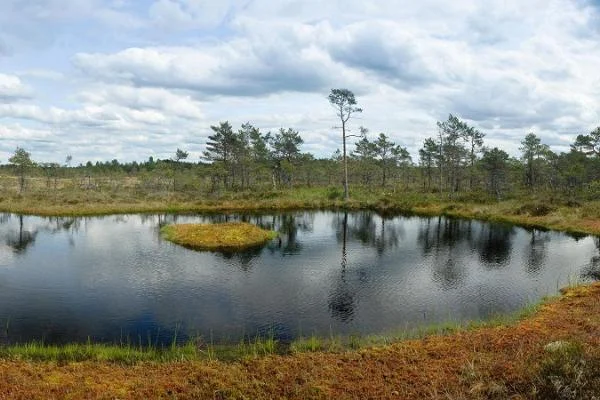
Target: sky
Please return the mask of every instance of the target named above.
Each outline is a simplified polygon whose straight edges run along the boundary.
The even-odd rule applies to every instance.
[[[17,146],[25,148],[36,162],[65,162],[66,155],[72,155],[74,164],[115,159],[126,161],[173,157],[177,147],[189,151],[189,161],[199,161],[212,126],[227,120],[237,129],[247,121],[266,132],[290,127],[298,131],[305,141],[302,150],[327,158],[341,146],[340,124],[326,97],[333,87],[353,90],[363,113],[350,120],[349,127],[355,135],[361,126],[368,128],[372,139],[381,132],[409,150],[415,162],[424,139],[437,134],[436,121],[444,121],[451,112],[486,134],[486,146],[499,147],[517,157],[521,139],[532,131],[555,151],[567,151],[576,135],[588,133],[600,125],[600,4],[590,0],[419,0],[326,0],[0,0],[0,163],[6,163]]]

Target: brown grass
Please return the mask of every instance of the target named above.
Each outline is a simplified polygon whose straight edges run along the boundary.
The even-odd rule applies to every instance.
[[[584,369],[600,366],[600,284],[567,289],[563,296],[544,305],[537,314],[513,326],[485,328],[457,333],[450,336],[436,336],[353,352],[339,353],[307,353],[290,356],[273,356],[232,363],[212,362],[143,363],[127,366],[110,363],[87,362],[65,364],[0,360],[0,399],[50,399],[54,398],[127,399],[159,398],[188,399],[267,399],[277,398],[298,399],[416,399],[561,398],[549,382],[556,382],[553,377],[544,376],[550,355],[543,348],[548,343],[561,340],[581,345]],[[577,382],[576,398],[591,398],[600,394],[600,382],[594,377],[600,368],[585,376],[588,381]]]

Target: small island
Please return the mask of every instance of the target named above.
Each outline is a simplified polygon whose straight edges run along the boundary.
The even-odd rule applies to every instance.
[[[220,251],[238,251],[262,245],[278,236],[276,232],[263,229],[257,226],[248,223],[240,222],[233,222],[229,223],[209,224],[180,224],[168,225],[162,228],[161,232],[164,238],[176,244],[199,250]]]

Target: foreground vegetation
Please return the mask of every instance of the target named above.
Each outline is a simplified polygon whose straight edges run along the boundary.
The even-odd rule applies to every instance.
[[[99,355],[110,351],[98,345],[82,345],[70,354],[84,353],[87,348],[94,357],[68,358],[69,347],[62,347],[64,356],[55,358],[38,356],[60,351],[55,348],[43,350],[43,346],[34,345],[3,349],[0,364],[0,398],[22,399],[41,398],[215,398],[219,399],[266,398],[394,398],[485,399],[494,398],[569,399],[591,399],[600,395],[600,284],[568,288],[562,296],[541,305],[535,313],[515,323],[507,324],[498,323],[473,329],[457,329],[446,335],[429,336],[352,350],[325,351],[317,345],[314,353],[306,342],[291,355],[275,355],[276,342],[246,345],[249,351],[241,361],[225,362],[211,358],[209,349],[200,345],[183,347],[163,352],[162,362],[151,356],[151,351],[135,353],[150,355],[122,359],[115,357],[111,363]],[[189,354],[205,354],[205,359],[191,358]],[[163,354],[178,354],[178,357],[167,357]]]
[[[168,225],[161,228],[161,233],[165,239],[180,245],[200,250],[223,251],[236,251],[250,248],[262,245],[277,236],[276,232],[266,230],[251,224],[242,222],[234,222],[230,223],[210,224],[178,224]]]
[[[0,346],[0,358],[41,362],[54,362],[61,363],[90,361],[101,362],[110,362],[131,365],[142,362],[225,361],[223,362],[244,361],[271,355],[291,355],[312,352],[340,353],[388,345],[411,339],[422,339],[435,335],[449,335],[477,329],[512,325],[534,315],[549,299],[545,298],[541,303],[531,305],[513,314],[499,315],[489,319],[465,323],[450,321],[379,334],[361,335],[302,336],[290,342],[280,342],[271,335],[244,338],[237,343],[215,343],[202,337],[195,337],[182,344],[178,344],[176,336],[169,346],[152,344],[151,340],[137,344],[132,342],[109,344],[88,342],[63,345],[50,345],[38,342]]]

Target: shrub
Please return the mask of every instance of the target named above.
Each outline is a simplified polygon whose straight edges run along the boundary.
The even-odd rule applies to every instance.
[[[545,216],[555,210],[555,208],[543,203],[534,202],[536,203],[527,203],[518,208],[515,213],[518,215],[528,214],[535,217],[540,216]]]
[[[343,193],[341,189],[337,187],[331,187],[327,189],[326,195],[328,200],[334,200],[343,199]]]
[[[540,364],[537,375],[536,394],[543,399],[559,399],[563,400],[576,399],[592,399],[600,393],[600,364],[599,360],[586,356],[582,344],[559,341],[548,344],[545,348],[546,355]]]

